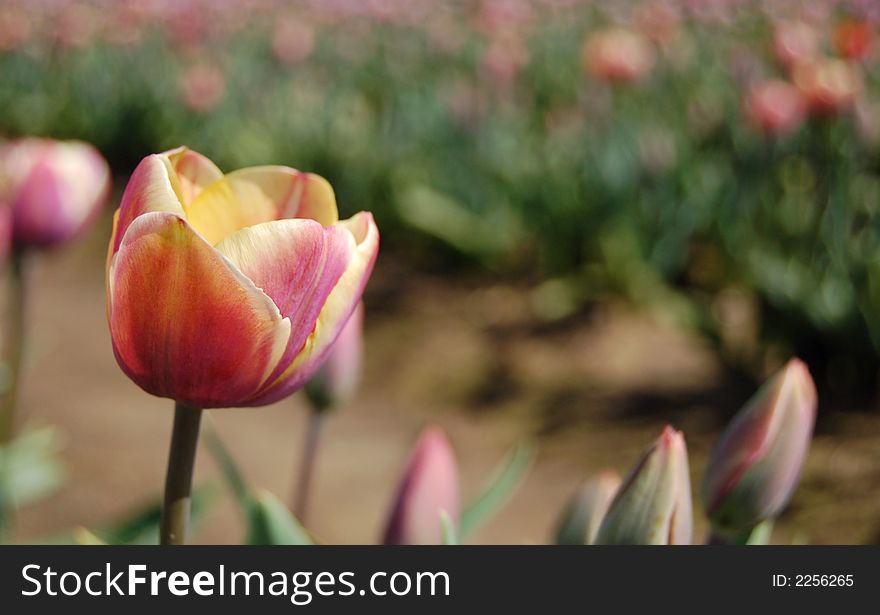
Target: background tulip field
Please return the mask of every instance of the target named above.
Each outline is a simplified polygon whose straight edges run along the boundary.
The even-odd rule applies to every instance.
[[[104,269],[112,216],[134,167],[147,155],[186,144],[225,170],[277,163],[320,174],[333,185],[342,218],[370,210],[381,233],[381,249],[364,296],[364,359],[358,392],[326,416],[305,526],[322,542],[375,542],[381,539],[408,453],[417,440],[435,445],[426,423],[442,427],[455,454],[463,505],[475,500],[498,471],[511,481],[469,543],[551,543],[565,527],[561,514],[584,480],[607,485],[608,467],[623,475],[652,441],[663,455],[685,437],[694,487],[694,541],[709,533],[698,487],[716,441],[729,420],[767,378],[784,369],[797,371],[798,395],[809,389],[792,357],[803,359],[819,392],[816,428],[797,490],[774,527],[772,542],[864,543],[880,541],[880,7],[865,1],[631,0],[302,0],[0,0],[0,141],[36,136],[89,142],[108,160],[114,177],[109,202],[80,240],[30,258],[18,419],[39,462],[23,466],[28,500],[15,515],[14,541],[137,539],[158,513],[170,425],[170,405],[137,389],[117,368],[107,330]],[[241,542],[247,530],[229,489],[229,456],[249,488],[291,502],[312,398],[299,394],[266,408],[212,410],[206,417],[207,438],[224,444],[200,449],[196,473],[195,542]]]

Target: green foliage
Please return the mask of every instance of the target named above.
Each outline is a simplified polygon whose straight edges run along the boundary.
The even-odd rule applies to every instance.
[[[478,496],[465,507],[461,515],[459,533],[461,537],[467,537],[488,521],[509,499],[523,480],[535,457],[535,451],[531,445],[519,445],[510,452],[501,463]]]

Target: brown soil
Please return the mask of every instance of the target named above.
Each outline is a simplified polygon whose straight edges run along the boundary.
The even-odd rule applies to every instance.
[[[497,518],[472,539],[479,543],[540,543],[550,539],[557,513],[576,485],[606,465],[623,472],[667,421],[686,431],[695,486],[708,452],[723,422],[748,396],[750,391],[730,383],[710,347],[654,317],[617,303],[605,303],[557,325],[535,321],[526,288],[491,281],[414,273],[400,268],[389,253],[380,259],[367,299],[367,364],[361,396],[329,419],[319,460],[310,526],[326,542],[368,543],[377,539],[399,473],[420,427],[432,420],[447,429],[458,453],[465,496],[475,493],[501,457],[517,440],[534,438],[539,456],[524,485]],[[159,497],[171,419],[171,402],[145,395],[120,372],[112,355],[104,314],[103,253],[107,221],[80,245],[36,259],[31,270],[29,344],[20,397],[21,424],[56,424],[64,435],[68,481],[55,495],[22,511],[17,524],[19,540],[26,542],[76,526],[99,527]],[[805,540],[815,543],[860,543],[875,540],[880,532],[880,414],[848,413],[825,416],[820,423],[803,481],[776,534],[775,541]],[[268,408],[212,411],[210,418],[239,461],[250,482],[289,500],[307,413],[304,400],[297,396]],[[244,532],[236,510],[225,493],[206,516],[195,541],[232,544],[241,540]],[[204,448],[198,460],[197,483],[218,482],[215,464]],[[698,537],[706,531],[698,513]]]

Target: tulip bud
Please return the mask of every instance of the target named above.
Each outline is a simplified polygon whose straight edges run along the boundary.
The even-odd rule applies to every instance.
[[[306,394],[315,410],[319,412],[347,401],[354,395],[360,379],[363,353],[363,326],[364,312],[363,303],[359,303],[329,351],[329,356],[305,387]]]
[[[806,101],[798,89],[789,83],[778,80],[768,80],[757,85],[750,91],[745,101],[744,108],[745,115],[753,125],[764,133],[771,136],[783,136],[791,133],[799,127],[805,119],[806,111]]]
[[[703,481],[703,501],[714,531],[718,536],[735,539],[747,534],[762,521],[776,517],[788,502],[796,486],[807,453],[816,415],[817,399],[815,387],[805,363],[792,358],[783,370],[766,383],[733,419],[712,452]]]
[[[436,427],[428,427],[422,433],[414,449],[398,489],[393,508],[389,518],[384,537],[384,544],[442,544],[443,526],[440,513],[444,512],[457,524],[459,513],[458,478],[457,464],[449,442],[442,430]]]
[[[13,223],[13,239],[17,248],[48,247],[68,241],[85,229],[94,218],[107,196],[110,186],[110,168],[96,149],[85,143],[73,141],[65,142],[27,138],[10,142],[0,148],[0,204],[12,207]]]
[[[556,544],[591,544],[614,496],[619,488],[621,480],[615,471],[606,469],[583,484],[571,498],[562,515],[556,533]]]
[[[643,77],[650,69],[654,62],[654,50],[649,40],[639,33],[621,28],[610,28],[593,34],[585,41],[582,52],[582,61],[585,69],[596,78],[613,83],[630,83]]]
[[[659,437],[644,453],[625,478],[601,524],[595,539],[595,544],[644,544],[648,545],[689,544],[691,540],[693,519],[692,515],[691,492],[687,453],[683,435],[667,425]]]
[[[853,106],[857,96],[863,89],[863,80],[857,66],[840,59],[820,59],[799,64],[793,71],[793,81],[806,98],[809,109],[814,115],[824,116],[833,115]]]

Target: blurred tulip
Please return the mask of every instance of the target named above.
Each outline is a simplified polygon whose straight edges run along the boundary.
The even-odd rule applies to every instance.
[[[450,444],[442,430],[437,427],[428,427],[421,434],[415,446],[399,486],[384,535],[384,544],[441,544],[443,532],[440,512],[445,512],[455,525],[459,517],[458,471],[455,457]]]
[[[793,81],[806,98],[809,109],[813,114],[823,116],[835,114],[852,107],[858,95],[863,90],[863,80],[861,74],[856,66],[844,60],[824,58],[806,62],[797,66],[793,73]]]
[[[482,55],[482,67],[484,72],[497,88],[504,90],[510,87],[519,74],[528,63],[528,49],[520,36],[511,34],[494,36]]]
[[[832,37],[832,41],[836,52],[844,58],[856,60],[864,60],[869,56],[872,50],[874,34],[872,25],[866,21],[847,19],[838,24],[835,28]]]
[[[641,79],[654,64],[654,50],[649,40],[641,34],[627,29],[614,27],[602,30],[593,34],[586,40],[582,49],[582,62],[586,70],[596,78],[613,83],[628,83]]]
[[[14,7],[6,7],[0,6],[0,53],[11,51],[18,49],[25,45],[31,37],[32,27],[29,17],[22,11]]]
[[[779,22],[774,28],[773,37],[773,51],[776,58],[782,65],[791,68],[800,63],[808,60],[816,56],[819,50],[819,37],[814,27],[802,21]]]
[[[105,201],[110,187],[110,170],[107,163],[96,149],[86,143],[75,141],[62,142],[45,139],[25,138],[0,146],[0,204],[12,207],[14,243],[18,249],[49,247],[71,240],[88,227]]]
[[[181,73],[178,80],[178,85],[184,104],[189,108],[198,112],[205,112],[217,105],[226,90],[226,80],[222,71],[214,65],[206,63],[198,63],[191,66]]]
[[[123,371],[145,391],[199,408],[266,405],[283,398],[302,386],[318,368],[357,305],[377,255],[379,236],[371,214],[364,212],[339,222],[334,192],[324,178],[281,166],[248,167],[225,175],[209,160],[185,147],[146,157],[133,172],[116,216],[107,262],[107,308],[114,353]]]
[[[315,410],[321,411],[348,401],[354,395],[360,379],[363,354],[363,326],[364,312],[363,303],[359,303],[330,350],[328,357],[304,388]]]
[[[676,544],[690,544],[693,520],[687,452],[683,435],[667,425],[656,441],[648,448],[626,477],[614,498],[600,526],[595,539],[595,544],[642,544],[653,545]]]
[[[560,519],[556,533],[556,544],[591,544],[594,540],[600,525],[621,483],[619,475],[614,470],[606,469],[584,483],[570,499]]]
[[[784,508],[796,487],[808,450],[816,415],[817,399],[815,387],[806,365],[798,359],[791,359],[785,367],[762,387],[733,419],[712,451],[705,474],[702,487],[704,504],[715,534],[733,540],[743,536],[764,520],[775,518]]]
[[[754,86],[748,94],[744,103],[744,112],[746,117],[757,129],[770,136],[782,136],[794,132],[803,122],[806,116],[807,104],[799,89],[787,82],[779,80],[768,80]]]
[[[284,64],[293,65],[299,64],[308,58],[314,50],[315,42],[315,30],[306,23],[294,17],[290,17],[280,21],[275,28],[272,39],[272,47],[275,57]]]

